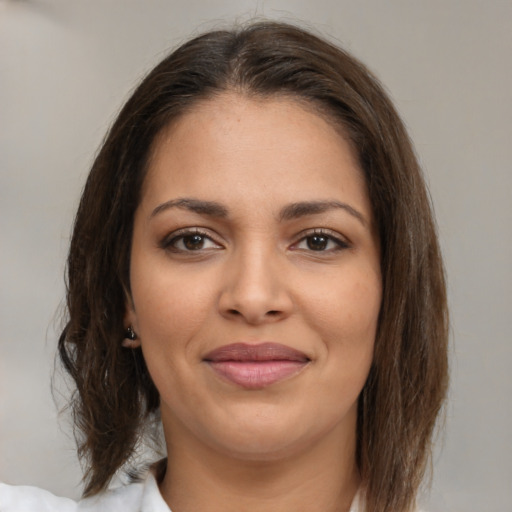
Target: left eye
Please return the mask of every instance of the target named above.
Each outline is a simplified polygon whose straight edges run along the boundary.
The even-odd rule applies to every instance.
[[[309,251],[322,252],[333,251],[343,249],[348,247],[347,243],[331,235],[320,233],[313,233],[302,238],[294,247],[294,249],[309,250]]]

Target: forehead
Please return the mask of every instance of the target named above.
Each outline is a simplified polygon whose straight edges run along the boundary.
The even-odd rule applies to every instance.
[[[220,196],[214,199],[222,200],[224,195],[234,201],[236,193],[241,198],[259,200],[273,198],[278,201],[324,199],[333,193],[349,196],[368,212],[369,208],[364,179],[351,144],[338,127],[311,105],[288,97],[255,98],[233,93],[227,93],[201,101],[162,131],[155,143],[149,163],[143,196],[151,196],[153,201],[168,200],[170,195]]]

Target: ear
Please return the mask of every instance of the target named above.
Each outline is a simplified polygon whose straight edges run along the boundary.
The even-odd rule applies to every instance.
[[[126,333],[125,337],[122,342],[122,346],[128,348],[137,348],[141,346],[139,334],[137,318],[132,301],[128,298],[126,306],[126,310],[124,318],[125,333]]]

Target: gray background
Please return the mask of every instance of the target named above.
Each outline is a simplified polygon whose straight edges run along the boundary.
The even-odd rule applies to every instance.
[[[119,0],[0,0],[0,284],[0,480],[42,486],[60,495],[79,496],[79,474],[66,415],[59,418],[49,389],[59,321],[58,308],[64,293],[62,274],[73,213],[91,160],[109,124],[138,79],[172,47],[194,33],[256,16],[305,21],[351,50],[381,77],[408,125],[430,183],[448,273],[452,323],[452,383],[444,436],[439,441],[435,459],[435,477],[428,505],[429,511],[499,512],[512,509],[512,421],[511,398],[512,211],[511,132],[512,110],[512,2],[492,0],[372,1],[326,0],[295,1]],[[56,389],[66,392],[60,380]]]

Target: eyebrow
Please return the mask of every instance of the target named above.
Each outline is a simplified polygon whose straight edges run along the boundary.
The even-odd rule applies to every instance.
[[[342,209],[358,220],[365,226],[367,226],[367,222],[363,215],[357,210],[348,204],[334,200],[322,200],[320,201],[306,201],[293,203],[286,206],[281,210],[278,217],[280,221],[284,221],[296,219],[304,216],[320,214],[333,209]],[[222,218],[226,218],[229,213],[228,209],[220,203],[212,201],[201,200],[190,198],[178,198],[163,203],[157,206],[151,213],[151,218],[172,208],[179,208],[203,215]]]
[[[286,220],[290,220],[310,215],[320,214],[333,209],[342,209],[361,222],[366,228],[367,222],[364,216],[357,210],[348,204],[334,200],[328,200],[326,201],[310,201],[293,203],[284,207],[279,214],[279,218],[281,221]]]
[[[194,212],[199,214],[222,218],[227,217],[228,211],[224,206],[219,203],[211,201],[207,201],[189,198],[180,198],[171,200],[161,204],[154,209],[151,214],[151,218],[171,208],[178,208]]]

